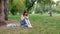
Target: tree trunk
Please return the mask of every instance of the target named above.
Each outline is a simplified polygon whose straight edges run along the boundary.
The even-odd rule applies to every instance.
[[[8,0],[4,0],[4,10],[5,16],[5,20],[8,20]]]
[[[4,15],[5,17],[4,12],[4,0],[0,0],[0,26],[3,25],[7,24],[5,22]]]
[[[43,2],[41,5],[41,11],[40,12],[42,16],[43,14],[44,10],[43,12],[44,9],[44,5],[45,6]]]
[[[50,0],[50,13],[49,13],[51,17],[52,15],[52,0]]]

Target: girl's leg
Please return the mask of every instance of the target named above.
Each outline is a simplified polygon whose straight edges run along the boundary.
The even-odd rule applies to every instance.
[[[8,24],[5,26],[10,27],[17,26],[17,24]]]
[[[30,22],[29,19],[25,19],[26,23],[28,27],[32,27]]]

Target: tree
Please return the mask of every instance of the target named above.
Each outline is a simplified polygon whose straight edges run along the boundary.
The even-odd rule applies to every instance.
[[[0,0],[0,26],[4,24],[5,26],[6,22],[5,24],[5,20],[4,17],[5,19],[4,15],[5,17],[4,13],[4,0]]]
[[[14,15],[18,13],[19,13],[19,14],[25,10],[25,0],[9,0],[9,4],[8,8],[10,12]]]
[[[4,10],[5,16],[5,20],[8,20],[8,0],[4,0]]]
[[[51,17],[52,15],[52,5],[55,4],[54,1],[50,0],[38,0],[38,3],[40,3],[43,9],[41,10],[44,10],[44,6],[47,5],[51,6],[50,7],[50,13],[49,13]]]
[[[36,0],[26,0],[25,2],[27,9],[28,12],[33,6]]]
[[[60,14],[60,7],[59,9],[60,5],[60,1],[57,1],[56,3],[56,7],[55,11],[59,14]]]
[[[13,6],[14,8],[13,4],[13,0],[9,0],[9,3],[8,8],[12,15],[14,15],[14,11],[11,11],[14,9]]]
[[[25,0],[14,0],[13,2],[14,6],[15,4],[18,11],[17,12],[21,13],[26,9],[25,4]]]
[[[38,0],[38,3],[40,3],[41,9],[40,13],[43,14],[45,6],[45,5],[49,5],[50,4],[50,0]]]
[[[52,15],[52,0],[50,0],[50,13],[49,13],[51,17]]]
[[[10,13],[11,11],[12,15],[16,15],[17,13],[17,9],[15,5],[11,8]]]

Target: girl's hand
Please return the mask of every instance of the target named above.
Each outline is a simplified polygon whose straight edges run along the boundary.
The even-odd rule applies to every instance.
[[[25,18],[28,18],[28,16],[25,16]]]

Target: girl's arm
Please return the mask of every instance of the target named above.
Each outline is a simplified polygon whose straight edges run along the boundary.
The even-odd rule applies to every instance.
[[[20,19],[20,23],[24,18],[23,15],[21,15]]]
[[[28,19],[28,16],[26,16],[24,17]]]

